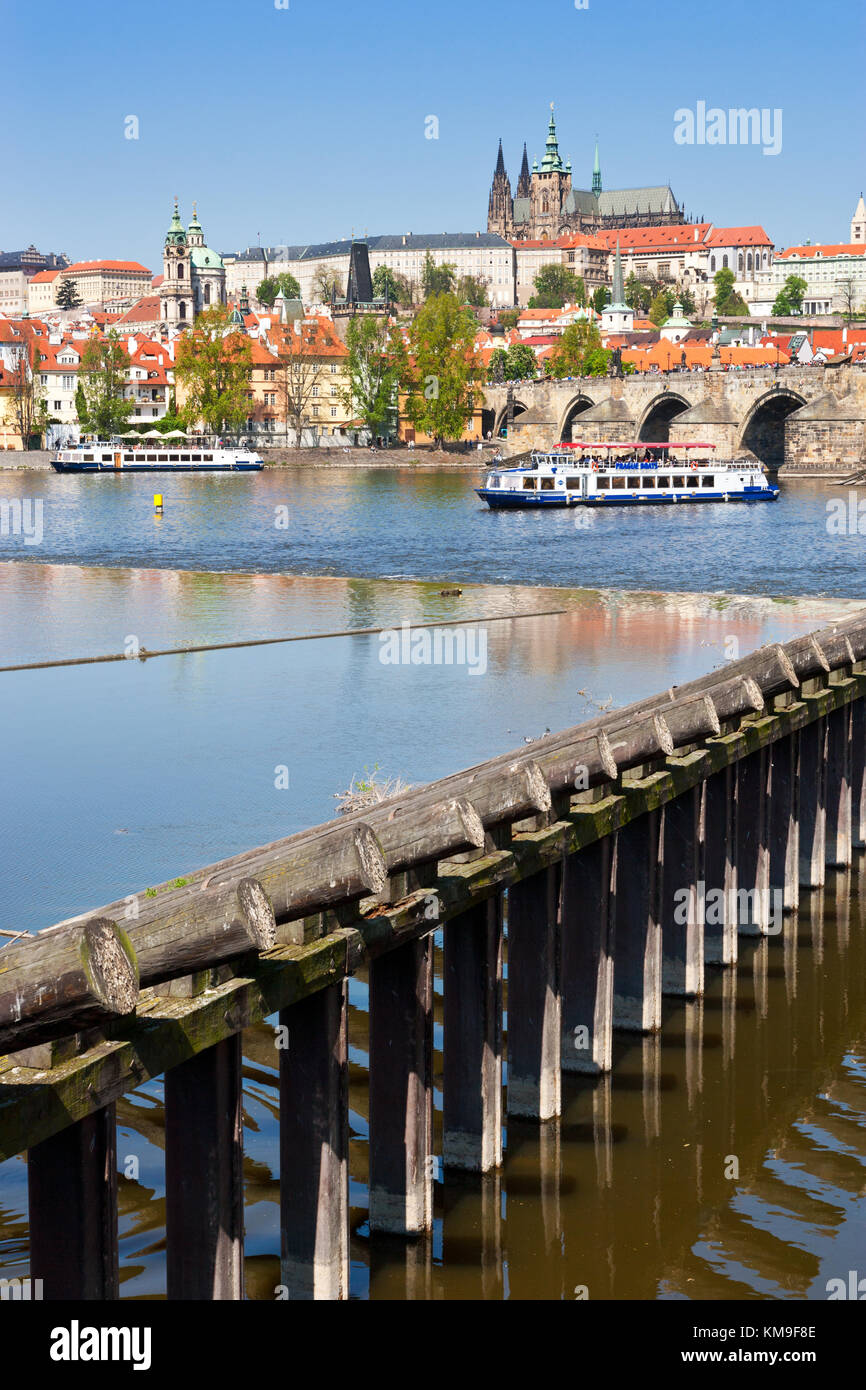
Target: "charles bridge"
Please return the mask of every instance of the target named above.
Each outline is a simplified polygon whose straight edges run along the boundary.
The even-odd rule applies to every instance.
[[[866,466],[866,369],[847,365],[824,367],[788,367],[726,371],[719,370],[516,382],[511,384],[512,426],[501,446],[509,458],[527,450],[580,439],[613,443],[633,440],[682,442],[692,440],[714,444],[722,457],[754,455],[768,468],[786,475],[845,474]],[[509,383],[485,386],[483,428],[497,437],[509,421]]]

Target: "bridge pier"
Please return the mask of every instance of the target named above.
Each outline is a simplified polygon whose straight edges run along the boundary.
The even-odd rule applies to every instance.
[[[349,1297],[348,1106],[348,985],[345,981],[328,987],[280,1012],[280,1026],[286,1029],[287,1046],[280,1051],[280,1193],[281,1279],[290,1300],[345,1299]]]
[[[508,943],[507,1028],[508,1055],[507,1114],[545,1121],[559,1115],[561,1107],[561,1072],[560,1065],[561,1013],[559,953],[562,869],[558,863],[511,886],[508,898]]]
[[[371,960],[369,971],[370,1046],[369,1051],[370,1139],[369,1209],[371,1231],[416,1236],[432,1228],[432,1073],[433,1031],[433,933],[429,933]]]
[[[591,844],[581,853],[567,856],[563,870],[562,915],[562,1017],[561,1064],[564,1071],[597,1074],[610,1071],[612,1064],[615,927],[615,890],[617,870],[618,837],[615,833]]]

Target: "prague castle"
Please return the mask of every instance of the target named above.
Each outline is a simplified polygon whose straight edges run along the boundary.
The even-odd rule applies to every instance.
[[[552,103],[544,156],[539,167],[536,159],[530,171],[526,145],[514,197],[504,163],[501,139],[489,198],[488,231],[512,240],[536,240],[624,227],[673,225],[687,220],[669,186],[652,186],[603,192],[597,144],[591,186],[587,191],[573,187],[571,161],[563,162],[559,151]]]

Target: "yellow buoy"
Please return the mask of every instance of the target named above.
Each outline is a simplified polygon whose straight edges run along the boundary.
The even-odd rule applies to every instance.
[[[154,495],[153,501],[155,510],[158,514],[163,511],[163,495],[158,493]]]

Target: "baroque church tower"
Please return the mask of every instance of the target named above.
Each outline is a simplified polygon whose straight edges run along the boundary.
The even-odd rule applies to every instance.
[[[163,257],[163,283],[159,288],[160,304],[160,318],[163,323],[175,327],[191,323],[194,317],[191,277],[191,254],[186,232],[180,219],[177,198],[175,198],[173,216],[165,238]]]
[[[506,172],[503,155],[501,138],[489,199],[488,214],[488,231],[509,239],[513,234],[513,208],[510,181]]]

